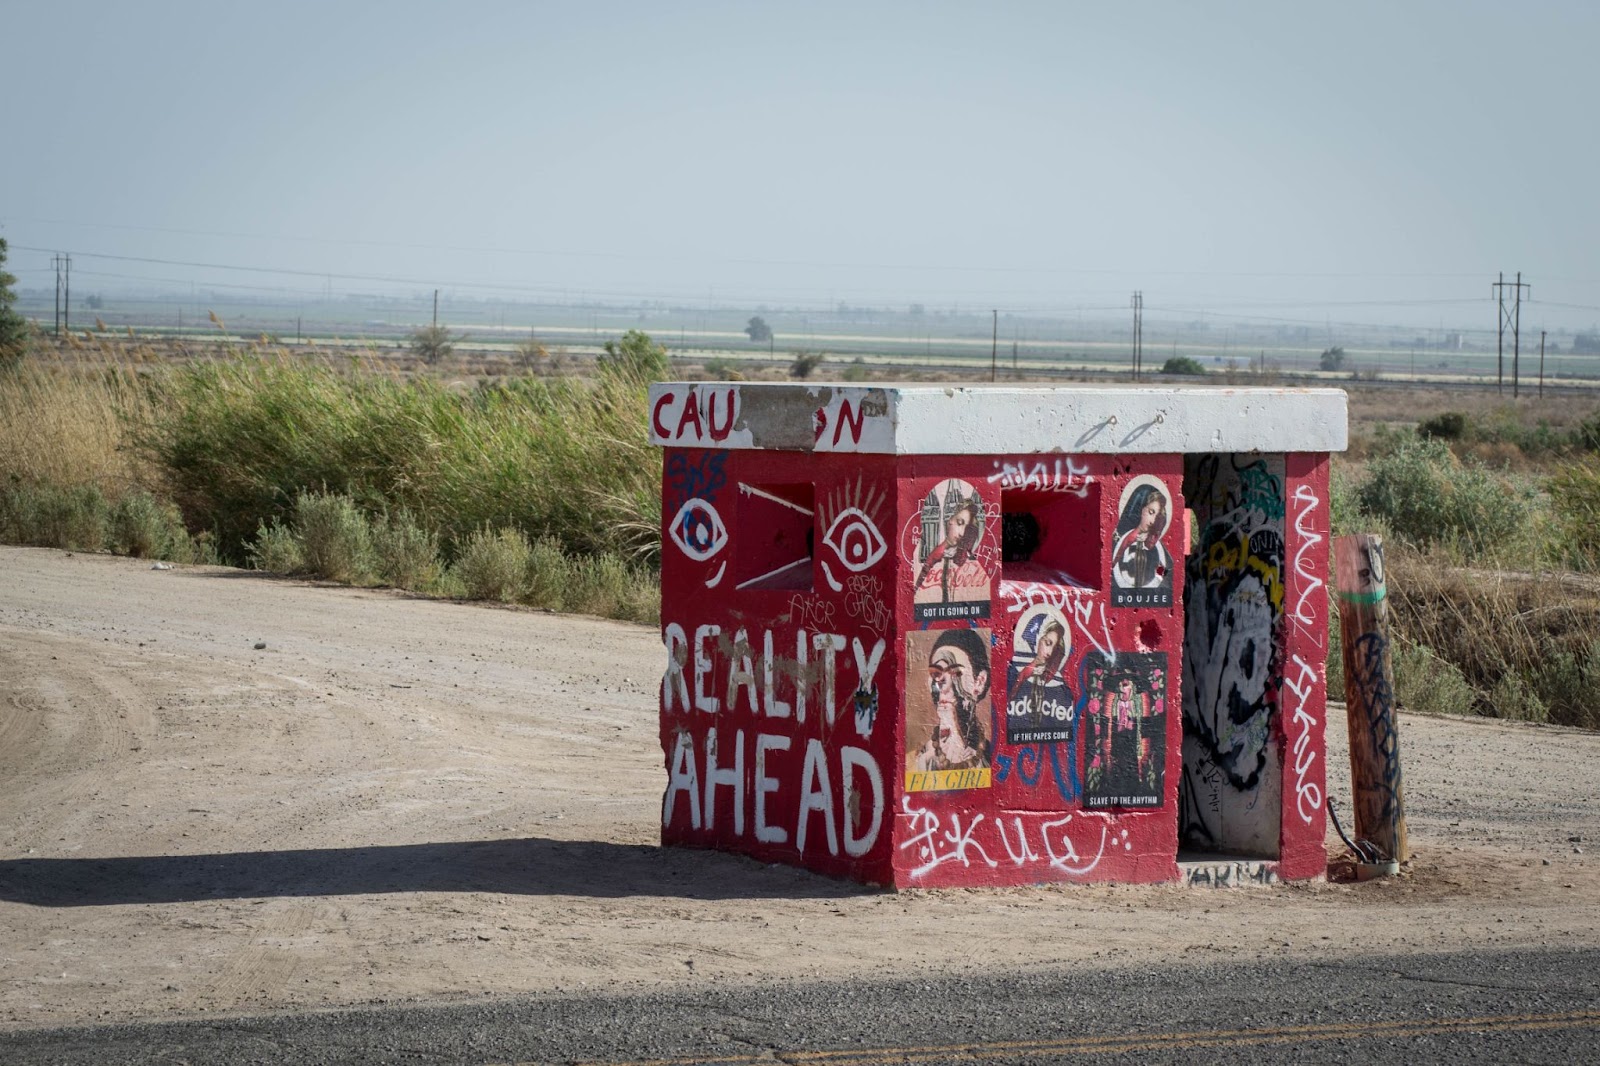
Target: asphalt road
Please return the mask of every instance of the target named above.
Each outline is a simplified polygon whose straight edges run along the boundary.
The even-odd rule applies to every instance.
[[[33,1031],[0,1035],[0,1061],[10,1064],[208,1063],[341,1064],[676,1063],[802,1063],[823,1066],[905,1063],[1203,1062],[1576,1063],[1600,1061],[1600,950],[1349,957],[1312,962],[1260,958],[1247,963],[1166,966],[1156,969],[1014,973],[996,967],[984,976],[899,975],[884,981],[789,982],[630,996],[562,995],[483,1003]],[[951,944],[951,962],[982,963],[982,945]]]

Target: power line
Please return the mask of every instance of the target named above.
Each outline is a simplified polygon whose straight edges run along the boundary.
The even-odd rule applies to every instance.
[[[540,249],[344,239],[311,236],[160,227],[50,219],[25,218],[12,220],[34,224],[254,240],[274,240],[336,246],[390,248],[482,254],[497,254],[644,261],[696,261],[737,265],[808,267],[828,269],[880,269],[942,272],[1057,275],[1068,274],[1123,276],[1274,278],[1324,279],[1329,278],[1468,278],[1480,276],[1470,272],[1397,272],[1374,274],[1368,272],[1300,271],[1153,270],[1146,267],[1114,268],[1090,266],[975,266],[968,264],[841,262],[733,257],[672,255],[643,255],[636,253],[567,249]]]

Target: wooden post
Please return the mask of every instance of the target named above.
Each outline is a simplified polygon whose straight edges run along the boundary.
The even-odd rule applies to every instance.
[[[1382,538],[1362,534],[1337,538],[1334,543],[1353,784],[1354,830],[1357,841],[1372,844],[1386,860],[1403,861],[1410,857],[1403,807],[1403,792],[1388,624]]]

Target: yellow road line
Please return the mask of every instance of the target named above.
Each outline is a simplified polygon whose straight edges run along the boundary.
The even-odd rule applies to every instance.
[[[1258,1029],[1196,1031],[1172,1033],[1137,1033],[1060,1039],[783,1052],[783,1060],[846,1066],[867,1066],[927,1059],[960,1058],[980,1061],[1027,1053],[1098,1054],[1155,1051],[1177,1047],[1239,1046],[1378,1037],[1398,1038],[1466,1031],[1501,1032],[1600,1027],[1600,1009],[1557,1013],[1434,1018],[1362,1023],[1357,1022]],[[768,1055],[706,1056],[585,1063],[580,1066],[748,1066],[773,1060]]]

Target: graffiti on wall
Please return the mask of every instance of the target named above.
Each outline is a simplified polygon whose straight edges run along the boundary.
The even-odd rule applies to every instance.
[[[1023,613],[1040,606],[1053,607],[1069,620],[1073,631],[1089,646],[1110,656],[1114,655],[1105,603],[1096,596],[1094,590],[1077,585],[1069,575],[1060,572],[1058,583],[1002,581],[999,594],[1009,614]]]
[[[995,869],[1006,865],[1039,873],[1076,878],[1092,874],[1108,852],[1133,851],[1128,829],[1117,829],[1109,817],[1086,812],[1053,815],[1007,812],[990,821],[985,814],[939,813],[914,804],[909,796],[903,795],[900,816],[902,828],[899,850],[908,853],[918,864],[910,872],[912,879],[921,879],[948,864]]]
[[[1164,802],[1167,722],[1166,707],[1168,659],[1165,653],[1122,652],[1114,660],[1094,651],[1085,658],[1088,703],[1085,713],[1083,794],[1086,807],[1160,807]]]
[[[1072,457],[1057,457],[1052,459],[1029,457],[1013,460],[994,460],[994,471],[987,479],[988,483],[1006,491],[1033,491],[1070,494],[1082,498],[1088,496],[1088,487],[1094,480],[1087,467]]]
[[[883,638],[871,643],[830,632],[764,630],[758,642],[741,626],[729,637],[719,625],[687,626],[669,621],[662,631],[667,660],[660,693],[663,719],[678,719],[667,746],[669,781],[663,800],[662,825],[685,824],[693,830],[718,831],[720,789],[729,793],[731,835],[767,844],[789,844],[802,854],[820,840],[830,855],[864,856],[877,840],[885,814],[886,791],[879,762],[867,748],[848,744],[825,748],[820,739],[781,732],[820,716],[828,728],[845,714],[864,744],[876,728],[877,678],[888,644]],[[801,797],[795,823],[779,825],[769,814],[769,797],[778,793]]]
[[[1323,617],[1317,609],[1318,596],[1325,587],[1325,579],[1317,572],[1320,555],[1316,550],[1326,537],[1316,530],[1329,526],[1328,518],[1317,514],[1323,502],[1310,485],[1303,482],[1296,486],[1292,499],[1294,510],[1293,526],[1298,539],[1293,559],[1293,567],[1298,587],[1290,615],[1297,629],[1319,649],[1326,647],[1325,625],[1321,624]]]
[[[906,792],[989,787],[994,743],[990,710],[990,630],[963,628],[908,633],[906,639],[907,680],[905,694]]]
[[[1323,680],[1321,669],[1317,665],[1307,661],[1297,652],[1291,656],[1290,667],[1284,678],[1284,687],[1293,695],[1294,703],[1291,709],[1288,728],[1291,739],[1290,762],[1297,814],[1306,825],[1312,824],[1324,805],[1322,787],[1313,776],[1318,746],[1316,739],[1319,724],[1311,709],[1322,702],[1311,698]],[[1394,764],[1395,780],[1398,781],[1398,755],[1396,751]]]
[[[821,569],[825,579],[834,592],[845,592],[845,586],[835,571],[847,580],[853,575],[860,575],[879,563],[888,552],[888,544],[880,529],[888,492],[881,486],[867,487],[859,475],[854,485],[847,483],[830,491],[823,504],[820,528],[824,530],[821,545],[828,550],[822,554]]]
[[[728,453],[717,451],[694,453],[678,451],[669,454],[664,475],[667,491],[666,508],[672,515],[666,525],[667,538],[688,558],[697,563],[710,563],[729,543],[729,531],[715,503],[726,482],[724,467]],[[721,581],[728,564],[725,559],[706,568],[705,585],[714,589]]]
[[[806,390],[813,406],[808,419],[796,419],[783,391],[760,388],[745,389],[734,383],[658,383],[650,390],[649,430],[653,443],[686,447],[759,448],[824,452],[892,451],[894,426],[885,392],[877,388],[818,386]]]
[[[1199,533],[1198,542],[1188,561],[1182,713],[1184,717],[1183,796],[1179,834],[1192,842],[1213,847],[1236,843],[1236,833],[1224,826],[1226,813],[1249,809],[1258,797],[1267,769],[1276,695],[1273,679],[1281,670],[1278,634],[1284,607],[1284,472],[1282,456],[1259,457],[1206,455],[1190,457],[1185,480]],[[1263,819],[1276,817],[1262,810]]]
[[[727,443],[740,413],[741,395],[737,385],[688,385],[663,388],[652,402],[651,427],[655,442],[691,445],[713,445]]]
[[[992,580],[995,572],[993,521],[978,490],[964,480],[949,479],[937,483],[922,500],[911,539],[914,547],[913,616],[917,623],[989,617]]]
[[[1173,593],[1173,568],[1172,555],[1163,541],[1172,523],[1173,508],[1169,490],[1159,477],[1145,475],[1131,479],[1119,500],[1119,518],[1114,531],[1111,558],[1111,602],[1113,607],[1171,607]]]
[[[1189,887],[1223,888],[1277,884],[1279,879],[1276,867],[1272,863],[1244,860],[1238,861],[1182,864],[1184,882]]]

